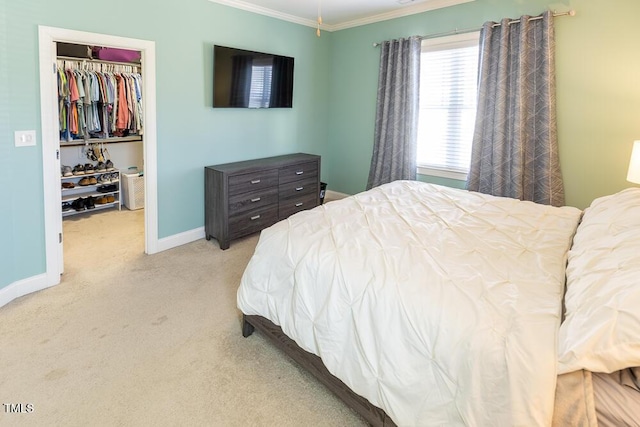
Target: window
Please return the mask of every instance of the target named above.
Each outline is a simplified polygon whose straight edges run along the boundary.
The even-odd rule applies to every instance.
[[[269,107],[271,95],[272,72],[273,66],[270,58],[254,60],[252,67],[251,82],[249,101],[249,108],[264,108]]]
[[[420,103],[417,156],[418,173],[462,180],[466,180],[470,162],[472,141],[476,115],[479,32],[422,40],[420,87]]]

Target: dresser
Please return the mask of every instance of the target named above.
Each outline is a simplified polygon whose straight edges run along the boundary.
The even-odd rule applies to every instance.
[[[286,155],[217,165],[205,167],[205,231],[207,240],[214,238],[218,240],[221,249],[229,248],[231,240],[257,232],[297,212],[319,206],[320,174],[320,156],[300,153]]]

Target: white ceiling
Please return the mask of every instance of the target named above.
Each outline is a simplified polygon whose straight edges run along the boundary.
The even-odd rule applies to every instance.
[[[317,26],[318,12],[320,8],[323,24],[321,28],[328,31],[333,31],[423,12],[462,3],[470,2],[475,0],[209,0],[217,3],[313,27]]]

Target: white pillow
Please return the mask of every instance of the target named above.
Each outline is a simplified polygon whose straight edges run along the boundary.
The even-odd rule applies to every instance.
[[[640,366],[640,188],[630,188],[616,194],[597,199],[585,210],[568,257],[567,274],[567,288],[565,297],[566,317],[560,328],[559,337],[559,374],[585,369],[590,371],[607,373],[634,366]]]

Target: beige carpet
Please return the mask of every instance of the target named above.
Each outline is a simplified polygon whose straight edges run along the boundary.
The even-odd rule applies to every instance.
[[[314,379],[256,332],[249,338],[241,337],[240,316],[235,300],[240,277],[257,243],[257,235],[233,242],[229,250],[221,251],[215,241],[202,240],[152,256],[143,254],[143,211],[122,210],[73,217],[64,221],[65,270],[61,285],[26,296],[0,308],[0,403],[34,405],[31,413],[7,413],[6,406],[0,405],[0,425],[91,426],[357,426],[366,424]]]

